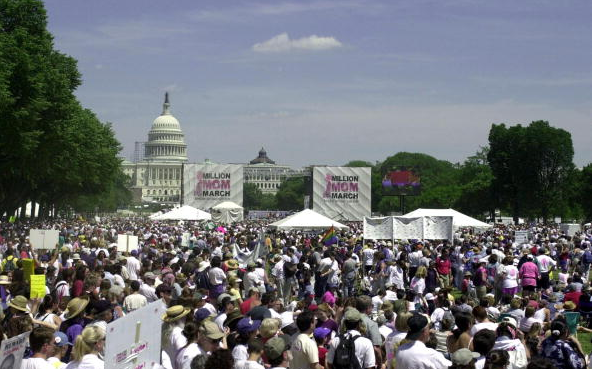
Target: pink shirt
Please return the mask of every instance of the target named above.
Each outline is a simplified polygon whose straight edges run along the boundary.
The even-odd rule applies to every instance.
[[[539,275],[538,267],[532,262],[525,262],[520,269],[520,277],[522,280],[522,286],[536,286]]]

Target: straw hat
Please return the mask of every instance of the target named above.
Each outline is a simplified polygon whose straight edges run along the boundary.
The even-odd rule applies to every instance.
[[[225,264],[228,269],[237,269],[239,268],[239,264],[237,260],[233,259],[231,259],[226,261],[225,260]]]
[[[26,297],[19,295],[15,297],[8,303],[8,306],[20,311],[27,312],[28,310],[27,306],[28,300]]]
[[[10,278],[6,275],[0,275],[0,285],[10,285],[11,283]]]
[[[73,318],[80,314],[86,308],[89,303],[88,299],[77,297],[71,300],[70,300],[67,306],[65,317],[66,320]]]
[[[576,309],[577,306],[576,305],[573,301],[568,301],[563,304],[564,311],[565,310],[572,311]]]
[[[171,322],[175,321],[184,317],[189,313],[191,309],[186,307],[184,307],[181,305],[176,305],[167,309],[165,314],[162,315],[162,320],[165,322]]]

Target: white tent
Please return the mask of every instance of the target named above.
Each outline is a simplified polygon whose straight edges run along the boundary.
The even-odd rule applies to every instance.
[[[453,216],[453,225],[455,229],[466,227],[479,228],[491,228],[492,225],[485,223],[461,213],[453,209],[424,209],[420,208],[413,211],[404,215],[403,217],[410,218],[420,217],[437,216]]]
[[[184,206],[174,209],[166,213],[157,216],[151,219],[156,220],[183,220],[190,221],[209,220],[212,218],[211,214],[196,208],[192,207],[188,205],[184,205]]]
[[[284,230],[301,229],[305,230],[320,229],[326,229],[333,226],[337,229],[348,229],[349,227],[333,220],[310,209],[306,209],[269,225],[271,228],[275,228],[279,230]]]
[[[225,201],[211,208],[212,214],[212,218],[215,222],[219,223],[228,224],[235,222],[241,222],[244,218],[244,208],[236,203],[229,201]]]

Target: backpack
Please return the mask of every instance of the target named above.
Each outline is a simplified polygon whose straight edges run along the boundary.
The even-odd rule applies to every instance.
[[[7,256],[6,261],[6,262],[3,269],[4,272],[13,271],[16,269],[15,258],[13,255],[12,258],[9,259]]]
[[[361,336],[359,335],[355,336],[339,335],[339,343],[335,351],[333,362],[333,368],[338,369],[361,369],[361,366],[356,356],[355,351],[355,340]]]
[[[450,320],[453,322],[452,326],[454,326],[455,319],[454,316],[449,308],[443,308],[444,312],[442,319],[442,321],[445,320]]]
[[[208,268],[203,271],[199,272],[196,273],[195,279],[195,283],[196,289],[208,289],[208,291],[211,287],[211,284],[209,280],[208,271],[209,273],[210,268]]]
[[[297,265],[291,262],[285,262],[283,267],[284,273],[285,278],[290,278],[292,277],[296,274],[297,270]]]
[[[473,276],[472,279],[473,285],[477,287],[479,286],[483,286],[485,283],[485,281],[483,279],[482,272],[478,270],[477,270]]]
[[[591,250],[586,250],[583,256],[583,263],[588,264],[592,264],[592,252],[589,251]]]

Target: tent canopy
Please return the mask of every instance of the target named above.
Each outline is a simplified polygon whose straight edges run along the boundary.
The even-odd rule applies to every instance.
[[[225,201],[221,203],[220,203],[213,207],[211,208],[214,210],[220,210],[233,209],[237,209],[243,210],[243,207],[231,201]]]
[[[237,222],[243,221],[244,217],[244,208],[236,203],[229,201],[225,201],[211,208],[212,214],[212,219],[218,223],[229,224]]]
[[[211,215],[206,212],[188,205],[184,205],[184,206],[174,209],[166,213],[156,216],[150,219],[157,220],[184,220],[188,221],[211,220]]]
[[[477,228],[491,228],[492,225],[485,223],[461,213],[453,209],[424,209],[420,208],[413,211],[402,216],[408,218],[430,216],[453,216],[453,224],[454,228],[470,227]]]
[[[333,226],[337,229],[348,229],[349,227],[333,220],[310,209],[306,209],[269,225],[271,228],[275,228],[279,230],[304,229],[326,229]]]

